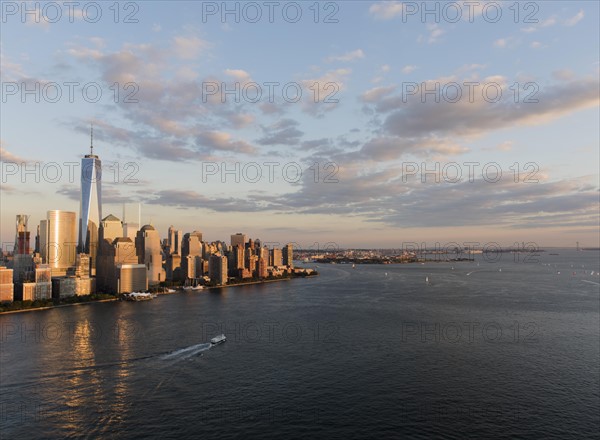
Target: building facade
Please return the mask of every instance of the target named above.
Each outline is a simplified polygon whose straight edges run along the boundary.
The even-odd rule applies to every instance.
[[[56,210],[47,211],[47,216],[46,220],[41,222],[40,226],[42,263],[50,266],[53,276],[65,276],[68,269],[76,264],[77,252],[77,225],[75,212]]]
[[[98,231],[102,217],[101,194],[101,189],[102,173],[101,162],[98,156],[93,154],[93,137],[90,149],[90,154],[83,156],[81,164],[82,168],[81,173],[81,189],[78,244],[80,252],[90,254],[92,275],[95,275],[98,241]]]
[[[146,265],[148,285],[155,285],[166,280],[165,270],[163,268],[163,260],[161,250],[161,244],[159,235],[155,228],[151,225],[144,225],[136,236],[136,247],[138,258],[138,263]]]
[[[228,260],[226,256],[218,255],[211,255],[209,262],[209,275],[211,282],[217,285],[223,285],[227,284],[228,264]]]

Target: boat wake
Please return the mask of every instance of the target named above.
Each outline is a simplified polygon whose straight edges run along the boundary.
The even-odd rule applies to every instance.
[[[600,283],[599,283],[592,281],[586,280],[582,280],[580,281],[595,285],[600,285]]]
[[[211,348],[211,343],[202,343],[183,348],[170,352],[161,356],[160,359],[164,360],[179,359],[186,359],[199,354]]]

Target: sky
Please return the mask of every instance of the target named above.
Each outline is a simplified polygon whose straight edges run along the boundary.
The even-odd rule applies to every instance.
[[[413,243],[534,243],[540,246],[599,246],[599,5],[595,1],[491,2],[151,2],[2,2],[0,139],[2,152],[0,235],[3,243],[14,243],[15,214],[29,214],[32,231],[50,208],[79,212],[81,158],[89,152],[92,124],[94,151],[102,161],[102,215],[122,216],[124,202],[130,217],[137,217],[137,203],[141,204],[142,223],[153,223],[164,239],[170,224],[185,232],[201,230],[205,240],[226,240],[237,231],[270,243],[295,243],[300,247],[400,247]]]

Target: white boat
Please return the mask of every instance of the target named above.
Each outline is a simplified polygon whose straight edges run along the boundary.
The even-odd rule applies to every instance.
[[[221,334],[211,339],[211,341],[210,341],[212,345],[216,345],[222,343],[226,341],[226,336],[223,334]]]
[[[154,297],[154,295],[150,293],[144,292],[131,292],[133,293],[125,294],[124,296],[125,300],[134,301],[139,301],[152,300]]]

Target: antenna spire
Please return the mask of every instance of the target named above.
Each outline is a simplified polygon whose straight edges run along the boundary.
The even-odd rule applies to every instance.
[[[90,134],[91,138],[90,153],[92,156],[93,154],[93,123],[91,123],[91,129]]]

